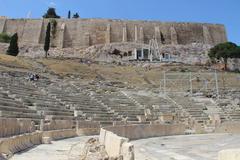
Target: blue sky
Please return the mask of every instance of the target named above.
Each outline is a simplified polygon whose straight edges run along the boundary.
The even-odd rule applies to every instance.
[[[240,12],[239,8],[240,4],[240,0],[0,0],[0,15],[15,18],[23,18],[27,17],[28,13],[31,12],[32,18],[40,18],[50,5],[57,9],[57,12],[60,16],[67,17],[68,10],[79,13],[81,18],[103,18],[126,19],[155,20],[166,21],[189,22],[199,22],[216,23],[225,24],[229,40],[240,45]]]

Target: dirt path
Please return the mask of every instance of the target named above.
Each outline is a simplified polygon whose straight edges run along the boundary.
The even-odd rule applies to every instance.
[[[29,150],[22,153],[15,154],[11,159],[12,160],[78,160],[80,157],[81,151],[83,148],[86,141],[93,137],[86,136],[82,136],[84,137],[79,137],[57,141],[53,141],[53,143],[49,145],[47,144],[43,144],[35,147]]]

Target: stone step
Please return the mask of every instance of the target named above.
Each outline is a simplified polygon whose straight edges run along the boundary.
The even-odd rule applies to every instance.
[[[53,119],[51,120],[73,120],[76,118],[72,116],[55,115],[47,115],[46,114],[45,119],[49,120]]]
[[[145,115],[145,113],[143,112],[136,112],[138,111],[134,112],[122,111],[121,112],[117,111],[114,111],[120,115],[130,115],[134,116],[141,115]]]
[[[39,115],[31,113],[16,112],[10,111],[0,111],[0,117],[16,118],[25,118],[36,119],[40,119],[43,118]]]
[[[0,105],[4,106],[15,107],[24,108],[24,105],[20,103],[22,102],[13,101],[10,101],[4,100],[6,101],[0,101]]]
[[[26,108],[21,107],[23,108],[8,106],[4,106],[0,105],[0,110],[7,111],[19,112],[26,113],[36,113],[36,111]]]
[[[111,121],[100,121],[101,128],[102,127],[113,126],[113,122]]]
[[[82,110],[83,113],[88,114],[94,115],[95,114],[99,116],[112,116],[113,114],[114,113],[102,112],[92,112],[84,111]]]
[[[114,118],[110,117],[91,117],[92,121],[100,121],[98,122],[105,121],[113,121]]]
[[[60,115],[65,116],[72,116],[73,117],[74,116],[74,112],[72,111],[64,111],[66,112],[58,111],[53,111],[46,110],[42,111],[38,111],[42,113],[43,111],[43,115],[55,115],[62,116]]]
[[[30,109],[37,110],[42,110],[42,111],[46,110],[53,111],[53,112],[55,111],[58,112],[56,111],[67,112],[74,112],[70,110],[65,108],[64,106],[64,108],[60,107],[49,107],[35,106],[29,106]]]

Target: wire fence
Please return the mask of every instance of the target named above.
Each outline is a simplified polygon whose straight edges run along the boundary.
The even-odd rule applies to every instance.
[[[177,72],[163,72],[161,76],[160,83],[160,92],[162,92],[166,94],[170,92],[181,92],[186,93],[186,92],[190,93],[201,92],[211,92],[216,94],[219,95],[224,91],[231,90],[240,90],[240,74],[233,73],[219,72],[185,72],[181,73]]]

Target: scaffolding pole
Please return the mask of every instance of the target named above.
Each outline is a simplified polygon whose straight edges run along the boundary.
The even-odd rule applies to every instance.
[[[192,72],[189,73],[190,87],[190,94],[192,95],[193,94],[193,90],[192,79]]]
[[[164,89],[163,87],[164,91],[164,95],[166,95],[166,72],[164,70],[163,74],[164,72]]]
[[[216,89],[217,95],[217,99],[219,99],[219,92],[218,79],[217,71],[215,69],[215,75]]]

